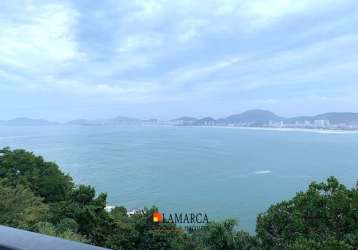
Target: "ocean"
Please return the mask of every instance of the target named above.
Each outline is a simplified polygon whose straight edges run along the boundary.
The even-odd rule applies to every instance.
[[[12,127],[0,126],[0,147],[23,148],[43,156],[47,160],[56,162],[64,172],[69,173],[78,184],[90,184],[100,192],[106,192],[108,196],[108,205],[124,206],[130,209],[156,206],[164,213],[206,213],[210,221],[231,218],[238,219],[239,227],[254,234],[257,215],[276,202],[289,199],[294,196],[296,192],[305,190],[310,182],[324,180],[330,176],[335,176],[344,184],[352,188],[358,179],[358,133],[327,133],[308,131],[287,131],[210,127],[140,126],[65,126],[26,127]]]

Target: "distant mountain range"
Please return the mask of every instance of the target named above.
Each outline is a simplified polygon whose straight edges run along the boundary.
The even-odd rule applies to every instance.
[[[312,122],[316,120],[327,120],[332,124],[344,124],[342,123],[349,124],[358,124],[358,113],[355,113],[344,112],[340,113],[327,113],[321,114],[314,116],[309,116],[297,117],[286,119],[287,122],[292,123],[308,121]]]
[[[225,118],[215,119],[211,117],[198,118],[185,116],[168,121],[161,121],[157,119],[152,119],[142,120],[134,118],[122,116],[118,116],[114,118],[93,120],[81,119],[74,120],[64,123],[53,122],[41,119],[32,119],[23,117],[5,121],[0,121],[0,125],[11,126],[34,126],[65,125],[97,126],[108,125],[129,125],[152,124],[157,124],[188,125],[198,126],[207,125],[228,125],[261,126],[277,123],[293,124],[304,123],[313,123],[316,121],[327,121],[333,125],[337,124],[358,125],[358,113],[341,112],[331,113],[326,113],[313,116],[304,116],[289,118],[279,116],[270,111],[257,109],[255,110],[251,110],[238,114],[231,115]]]
[[[239,124],[243,123],[260,124],[266,124],[270,122],[277,122],[286,120],[286,118],[281,117],[269,111],[263,110],[250,110],[243,113],[231,115],[225,118],[215,119],[211,117],[207,117],[199,119],[192,117],[181,117],[170,121],[180,123],[184,125],[196,125],[221,124]]]
[[[231,115],[225,118],[217,119],[211,117],[207,117],[200,119],[195,118],[191,117],[186,117],[178,118],[171,121],[182,125],[192,125],[196,126],[207,125],[228,125],[233,124],[233,125],[256,126],[263,126],[282,122],[282,123],[286,124],[309,123],[313,123],[319,121],[324,121],[332,125],[344,124],[347,125],[358,125],[358,113],[342,112],[330,113],[326,113],[313,116],[304,116],[289,118],[279,116],[270,111],[257,109],[255,110],[251,110],[238,114]]]
[[[5,121],[0,121],[0,125],[11,126],[45,126],[54,125],[58,125],[61,123],[49,121],[42,119],[34,119],[23,117],[20,118],[17,118]]]
[[[232,124],[239,123],[246,123],[250,122],[251,123],[264,124],[270,122],[277,122],[285,120],[285,118],[277,116],[277,115],[269,111],[261,110],[251,110],[240,114],[232,115],[228,117],[223,119],[219,119],[218,122],[229,123],[234,123]]]

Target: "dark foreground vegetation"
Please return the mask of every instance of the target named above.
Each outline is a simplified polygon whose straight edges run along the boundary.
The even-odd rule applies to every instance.
[[[323,183],[311,183],[306,192],[299,192],[293,199],[273,205],[265,212],[258,216],[255,237],[243,231],[238,230],[234,220],[228,220],[218,223],[210,223],[201,230],[190,233],[184,232],[181,228],[169,223],[152,223],[152,214],[157,208],[143,209],[143,212],[128,216],[125,207],[117,207],[110,212],[105,211],[106,201],[106,194],[102,193],[97,195],[93,187],[82,185],[76,186],[72,181],[71,177],[61,172],[55,163],[44,161],[42,157],[37,156],[23,150],[12,150],[5,148],[0,150],[0,224],[19,228],[114,249],[208,249],[212,250],[221,249],[234,249],[251,250],[258,249],[297,250],[316,249],[349,250],[358,249],[358,185],[350,189],[340,184],[333,176]]]

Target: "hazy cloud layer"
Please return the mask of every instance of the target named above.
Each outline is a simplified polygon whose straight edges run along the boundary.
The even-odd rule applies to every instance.
[[[218,117],[252,108],[270,109],[282,115],[310,114],[328,111],[358,111],[358,2],[353,0],[348,1],[320,0],[268,0],[166,1],[162,0],[104,1],[0,1],[0,120],[21,116],[28,116],[64,120],[80,117],[97,118],[118,115],[126,115],[147,118],[151,117],[170,118],[181,115],[212,116]]]

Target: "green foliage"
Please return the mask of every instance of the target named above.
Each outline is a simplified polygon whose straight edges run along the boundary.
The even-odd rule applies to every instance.
[[[44,234],[51,236],[56,236],[57,234],[56,229],[54,225],[48,222],[40,222],[36,224],[32,227],[32,230],[39,233]]]
[[[227,220],[222,223],[210,223],[205,227],[201,230],[193,233],[193,238],[197,241],[199,246],[204,249],[210,249],[214,250],[219,249],[235,249],[235,228],[236,222],[233,220]]]
[[[255,250],[262,249],[261,241],[260,241],[258,237],[252,236],[246,232],[242,231],[238,231],[235,236],[235,249],[240,250]]]
[[[351,190],[342,185],[332,176],[324,183],[315,183],[310,184],[308,191],[299,193],[291,200],[282,202],[278,204],[271,206],[267,212],[259,215],[257,222],[257,235],[263,242],[267,249],[286,249],[293,244],[302,244],[295,242],[299,239],[304,239],[306,244],[311,244],[313,242],[327,242],[323,244],[340,245],[342,241],[352,245],[355,240],[351,233],[356,231],[358,226],[358,192],[356,187]],[[348,237],[353,241],[347,241]],[[328,242],[337,242],[331,244]]]
[[[178,249],[176,250],[185,249],[195,249],[190,235],[181,228],[176,226],[175,224],[167,223],[154,223],[152,220],[153,213],[157,211],[157,208],[145,209],[130,216],[127,215],[124,208],[120,207],[113,209],[110,214],[114,220],[114,227],[112,232],[109,236],[106,246],[115,249]]]
[[[96,193],[93,187],[89,186],[81,185],[76,187],[70,192],[68,200],[50,205],[50,221],[53,223],[58,223],[62,221],[71,219],[77,223],[79,233],[85,236],[93,243],[99,245],[105,244],[107,236],[111,230],[111,219],[109,213],[105,212],[106,200],[106,194],[102,193],[96,197]]]
[[[252,250],[261,249],[259,242],[257,238],[246,233],[242,231],[237,231],[236,226],[236,221],[231,219],[225,221],[220,223],[214,222],[210,223],[201,230],[197,231],[192,234],[192,238],[194,242],[195,249],[220,250],[227,250],[231,249],[244,250]]]
[[[32,230],[39,233],[48,235],[65,239],[69,240],[80,241],[84,243],[88,243],[88,240],[83,236],[77,233],[70,228],[64,228],[63,225],[58,225],[56,226],[48,222],[39,222],[32,227]]]
[[[6,183],[7,184],[12,186],[21,185],[28,188],[37,196],[43,197],[45,202],[53,202],[65,200],[67,195],[72,188],[73,184],[71,177],[62,173],[59,168],[55,163],[44,161],[42,157],[33,154],[24,150],[15,150],[11,151],[9,148],[0,149],[0,178],[5,179]]]
[[[126,220],[127,222],[128,217],[127,213],[127,209],[124,207],[114,207],[110,212],[110,217],[115,220],[117,221],[122,220]]]
[[[116,220],[113,224],[113,227],[111,232],[108,236],[105,245],[108,247],[112,249],[129,249],[127,250],[137,249],[138,243],[139,245],[139,234],[135,229],[135,224],[131,223],[124,222],[120,220]]]
[[[322,241],[321,242],[310,239],[298,238],[294,243],[290,245],[288,249],[291,250],[308,250],[306,249],[313,250],[352,250],[357,248],[354,248],[350,245],[343,241],[340,241],[333,238],[329,238],[328,240]]]
[[[44,219],[47,215],[48,210],[48,206],[43,203],[41,198],[37,197],[29,190],[20,185],[13,187],[6,186],[3,182],[0,182],[0,224],[6,225],[14,227],[25,228],[29,228],[34,224]]]
[[[107,242],[107,247],[115,249],[185,249],[183,239],[184,235],[184,231],[173,224],[165,223],[152,223],[152,217],[153,213],[158,210],[156,208],[146,209],[134,214],[135,215],[128,216],[124,208],[120,207],[116,207],[110,212],[111,216],[114,220],[114,228]]]
[[[76,232],[78,231],[79,227],[78,223],[73,219],[69,218],[66,218],[62,220],[57,225],[57,230],[61,232],[69,231]]]

